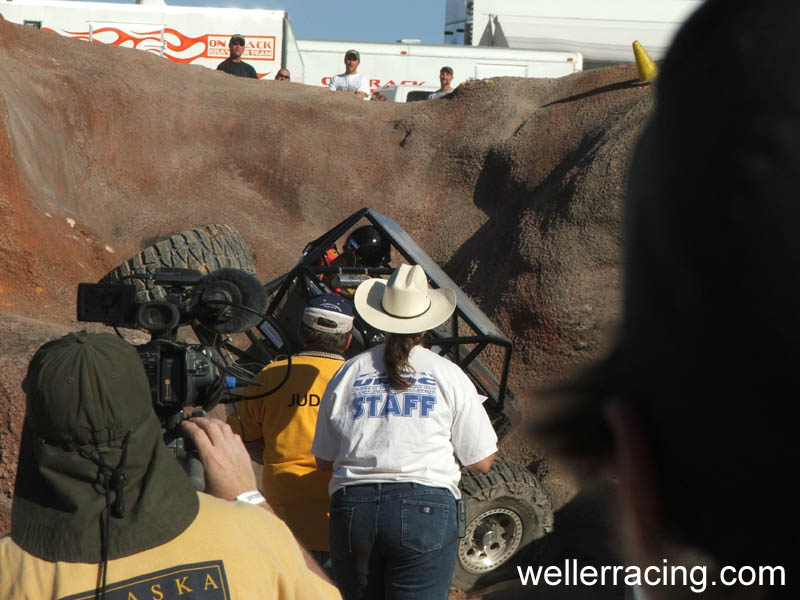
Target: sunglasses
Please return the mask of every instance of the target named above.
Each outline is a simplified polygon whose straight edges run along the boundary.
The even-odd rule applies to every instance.
[[[291,78],[287,75],[283,74],[278,74],[276,77],[276,79],[281,80],[288,80]]]
[[[244,46],[244,43],[240,41],[237,40],[230,43],[231,46]]]

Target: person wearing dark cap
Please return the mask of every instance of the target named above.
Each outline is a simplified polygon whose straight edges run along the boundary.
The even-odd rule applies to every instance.
[[[300,541],[324,567],[329,560],[328,512],[329,508],[328,486],[331,471],[318,470],[311,448],[321,398],[329,381],[345,361],[343,354],[349,346],[352,337],[353,309],[349,301],[336,294],[322,294],[311,299],[305,307],[298,333],[303,350],[291,358],[291,363],[285,360],[268,364],[255,379],[262,386],[250,388],[243,395],[255,398],[236,403],[228,421],[234,431],[241,433],[249,450],[263,450],[262,484],[264,493],[277,515],[283,519]],[[277,387],[277,392],[266,396],[262,394]]]
[[[431,93],[428,97],[429,100],[437,99],[449,94],[453,91],[451,83],[453,79],[453,71],[451,67],[447,66],[443,66],[440,71],[439,80],[440,78],[440,89]]]
[[[584,473],[611,473],[618,478],[628,559],[646,573],[639,598],[797,599],[798,595],[797,553],[800,542],[796,494],[790,490],[800,462],[795,418],[798,357],[800,353],[800,201],[800,72],[786,68],[785,57],[795,51],[800,5],[796,0],[737,2],[710,0],[702,4],[677,33],[665,57],[653,93],[655,107],[632,156],[624,217],[625,248],[624,299],[620,338],[608,357],[556,392],[556,414],[538,425],[539,441],[563,454]]]
[[[360,55],[358,51],[351,49],[346,52],[344,58],[345,72],[341,74],[333,76],[329,84],[329,89],[333,91],[343,91],[355,94],[359,98],[367,100],[370,93],[369,81],[367,77],[357,72],[360,62]]]
[[[161,426],[152,407],[149,383],[136,349],[115,335],[82,331],[47,343],[35,353],[23,384],[27,400],[12,507],[10,536],[0,537],[0,598],[27,600],[46,598],[161,598],[165,600],[201,591],[204,598],[339,598],[337,593],[256,491],[248,454],[240,440],[224,423],[205,418],[186,420],[184,429],[196,444],[206,471],[207,488],[212,495],[195,492],[188,477],[163,443]]]
[[[235,34],[230,38],[229,45],[230,56],[218,65],[217,70],[223,71],[230,74],[241,77],[258,78],[256,71],[250,64],[246,63],[242,60],[246,45],[245,37],[240,34]]]

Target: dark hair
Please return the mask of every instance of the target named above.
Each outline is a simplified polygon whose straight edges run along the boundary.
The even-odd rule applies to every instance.
[[[384,364],[391,389],[401,391],[411,388],[411,383],[403,376],[414,372],[407,360],[411,350],[415,346],[420,344],[423,338],[423,333],[403,334],[386,333],[384,353]]]
[[[548,428],[560,432],[559,449],[589,462],[612,457],[613,441],[603,415],[610,398],[624,403],[638,420],[652,459],[666,526],[670,539],[710,553],[723,564],[779,564],[795,550],[798,533],[795,500],[783,487],[798,463],[794,421],[786,414],[793,403],[784,390],[795,388],[800,336],[796,291],[800,286],[800,202],[800,74],[784,68],[781,58],[792,49],[800,6],[796,2],[734,3],[711,0],[698,10],[677,35],[663,64],[656,93],[656,108],[632,159],[625,211],[626,250],[624,320],[620,343],[610,358],[560,393],[573,402]],[[756,527],[735,527],[744,515],[759,515]],[[774,587],[766,595],[779,597],[784,591]]]
[[[346,348],[350,332],[342,333],[333,333],[325,332],[313,329],[302,323],[301,322],[299,330],[299,339],[306,349],[334,353],[338,354],[343,352]]]

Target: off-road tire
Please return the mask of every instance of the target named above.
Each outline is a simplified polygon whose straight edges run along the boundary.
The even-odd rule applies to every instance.
[[[459,540],[457,559],[452,586],[462,591],[470,591],[516,575],[514,556],[524,549],[525,562],[530,565],[542,551],[542,538],[553,529],[554,516],[550,499],[538,479],[521,465],[498,457],[487,474],[477,474],[462,468],[461,488],[462,499],[466,501],[466,536]]]
[[[206,274],[225,267],[240,269],[252,275],[255,275],[255,264],[252,254],[240,233],[232,225],[208,225],[179,233],[143,249],[136,255],[105,275],[100,281],[104,283],[131,282],[137,287],[136,299],[138,303],[164,299],[166,295],[163,286],[149,286],[139,279],[126,279],[131,273],[152,273],[161,268],[183,268],[196,269]]]

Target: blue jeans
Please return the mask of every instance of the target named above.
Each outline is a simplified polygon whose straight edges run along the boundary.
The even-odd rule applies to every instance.
[[[337,584],[345,600],[377,600],[383,598],[395,600],[446,600],[455,565],[457,545],[456,502],[450,490],[413,483],[380,483],[347,486],[333,495],[331,503],[330,524],[331,553]]]

